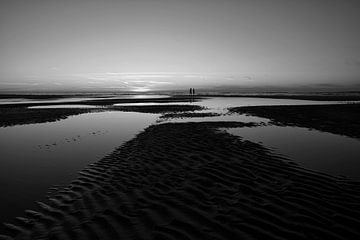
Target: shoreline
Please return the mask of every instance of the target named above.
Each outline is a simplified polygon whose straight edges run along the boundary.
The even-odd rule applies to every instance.
[[[360,94],[356,93],[355,95],[347,94],[340,95],[326,94],[200,94],[196,96],[203,97],[229,97],[229,98],[233,97],[254,98],[262,98],[283,99],[305,100],[322,101],[360,101]]]
[[[3,233],[12,237],[0,236],[0,239],[168,239],[174,238],[199,239],[286,239],[331,239],[354,239],[360,236],[360,232],[357,227],[360,223],[360,206],[360,182],[305,169],[263,146],[217,130],[219,128],[255,127],[259,124],[226,121],[214,122],[163,123],[149,126],[133,139],[120,146],[110,154],[79,172],[80,176],[65,187],[53,191],[46,201],[39,203],[38,209],[25,211],[25,217],[17,218],[5,227]],[[356,121],[360,104],[331,105],[263,106],[232,108],[228,111],[255,115],[259,112],[274,114],[281,120],[274,119],[267,115],[261,116],[272,119],[273,123],[294,126],[291,117],[298,120],[297,124],[304,126],[304,122],[319,123],[313,120],[314,114],[325,124],[335,124],[355,133],[354,127],[346,122],[339,124],[337,107],[353,113],[346,113],[347,119]],[[15,116],[21,121],[54,121],[66,118],[71,115],[103,111],[124,111],[154,113],[162,114],[158,119],[166,119],[219,116],[215,113],[195,112],[203,108],[196,105],[176,105],[168,105],[118,106],[94,109],[39,109],[13,108]],[[17,114],[15,109],[33,114],[27,116]],[[0,108],[6,114],[10,114],[11,108]],[[303,117],[296,117],[299,112]],[[331,114],[332,118],[325,114]],[[10,122],[16,122],[13,118]]]
[[[272,124],[283,126],[292,126],[303,127],[312,129],[316,129],[320,131],[343,135],[360,139],[360,104],[330,104],[328,105],[300,105],[284,106],[286,105],[278,106],[249,106],[230,108],[229,111],[233,113],[245,114],[270,119]]]
[[[45,102],[27,103],[26,102],[20,103],[16,103],[0,104],[0,109],[15,108],[15,107],[19,108],[23,108],[35,106],[54,105],[66,105],[79,104],[88,105],[103,106],[107,106],[112,105],[118,103],[162,103],[185,102],[196,102],[203,97],[195,96],[182,95],[180,96],[172,96],[164,98],[138,98],[140,99],[132,98],[123,98],[115,99],[110,97],[108,98],[104,98],[96,99],[96,97],[92,97],[95,99],[88,100],[70,101],[66,101],[66,97],[64,101],[54,102],[49,102],[43,101]],[[80,98],[83,96],[77,96]]]
[[[39,203],[40,208],[39,212],[27,211],[27,218],[17,219],[17,223],[7,225],[8,233],[15,239],[82,239],[165,239],[169,238],[208,239],[241,239],[245,238],[262,239],[331,239],[355,239],[360,236],[358,228],[360,221],[360,183],[300,168],[297,164],[285,161],[262,146],[216,130],[221,127],[241,127],[253,125],[237,122],[204,122],[200,123],[168,123],[151,126],[104,158],[80,172],[80,177],[72,182],[69,186],[56,193],[46,203]]]
[[[0,104],[0,127],[5,127],[19,125],[38,123],[52,122],[76,115],[87,113],[109,111],[123,111],[153,113],[168,114],[167,116],[162,116],[161,118],[175,117],[176,115],[181,118],[186,117],[205,116],[216,116],[216,114],[205,113],[199,114],[191,113],[202,109],[201,104],[202,99],[211,98],[212,95],[196,95],[192,97],[185,95],[177,95],[166,98],[151,98],[129,99],[97,99],[78,101],[65,101],[46,103],[47,102],[12,104]],[[245,107],[232,107],[229,112],[247,113],[271,119],[278,119],[277,115],[284,115],[278,123],[282,121],[285,124],[295,125],[289,121],[284,121],[286,113],[279,111],[273,112],[266,110],[281,108],[285,110],[290,106],[255,106]],[[56,108],[30,109],[27,107],[40,106],[72,105],[76,104],[94,106],[94,108]],[[306,105],[306,108],[330,108],[336,104],[322,104],[320,105]],[[343,108],[347,109],[351,106],[359,106],[360,104],[344,103],[338,103],[336,108]],[[117,103],[144,103],[144,105],[132,106],[113,106]],[[360,133],[353,134],[349,134],[353,129],[345,131],[350,136],[360,137]],[[221,95],[221,97],[238,97],[236,96],[231,96]],[[284,98],[295,99],[288,96],[284,96]],[[146,105],[146,103],[153,103],[156,105]],[[157,105],[156,103],[162,104],[165,103],[169,105]],[[309,117],[316,112],[310,112]],[[348,111],[346,114],[354,115]],[[341,131],[333,132],[343,134]],[[51,97],[51,95],[45,95],[45,97]],[[331,128],[335,128],[332,124]],[[308,125],[301,124],[307,127]]]
[[[197,110],[202,110],[203,107],[196,105],[188,105],[184,104],[180,105],[170,105],[174,102],[169,102],[169,105],[139,106],[117,106],[98,108],[63,108],[35,109],[31,109],[24,107],[14,107],[0,108],[0,127],[8,127],[13,126],[40,123],[53,122],[65,119],[71,116],[75,116],[80,114],[101,112],[114,111],[130,112],[149,113],[158,113],[164,114],[169,113],[176,114],[188,112],[193,112]]]

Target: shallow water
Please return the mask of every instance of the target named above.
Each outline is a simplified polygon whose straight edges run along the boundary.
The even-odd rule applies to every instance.
[[[27,107],[30,109],[48,109],[65,108],[102,108],[99,106],[88,105],[82,104],[70,104],[66,105],[47,105],[37,106],[33,106]]]
[[[169,105],[180,104],[178,105],[189,104],[200,105],[210,109],[214,112],[215,111],[219,111],[224,112],[227,108],[231,107],[248,106],[256,106],[279,105],[293,105],[328,104],[337,104],[342,102],[330,101],[316,101],[306,100],[284,99],[257,98],[243,97],[216,97],[212,98],[206,98],[195,101],[174,102],[170,103],[158,103],[154,102],[142,103],[122,103],[114,104],[114,106],[129,106],[152,105]]]
[[[99,160],[126,141],[131,139],[144,128],[155,122],[158,115],[152,114],[121,112],[102,112],[75,116],[56,122],[0,128],[0,147],[1,151],[0,172],[0,190],[1,196],[0,213],[0,222],[13,217],[23,215],[23,209],[35,208],[34,201],[39,200],[46,195],[47,189],[53,185],[66,184],[77,177],[77,172],[82,169],[88,164]]]
[[[130,140],[140,131],[156,121],[159,115],[153,114],[126,112],[102,112],[85,114],[70,117],[56,122],[26,125],[0,128],[0,147],[1,151],[0,170],[0,184],[1,201],[0,208],[0,222],[22,215],[24,209],[34,209],[36,200],[40,200],[45,196],[47,189],[53,185],[67,184],[77,176],[77,172],[82,169],[88,164],[99,160],[126,141]],[[273,147],[277,153],[285,154],[305,167],[333,174],[340,174],[359,179],[360,170],[354,156],[360,156],[360,141],[346,137],[314,131],[303,128],[264,126],[265,127],[247,128],[230,130],[235,134],[239,134],[246,139],[256,142],[261,141],[268,147]],[[164,103],[163,105],[182,104],[191,104],[204,106],[210,109],[197,112],[214,112],[226,115],[228,107],[264,105],[336,104],[336,102],[326,102],[299,100],[256,98],[237,98],[219,97],[195,102]],[[170,122],[227,121],[234,121],[268,123],[268,119],[236,114],[213,117],[197,118],[171,119]],[[62,106],[81,107],[84,105],[75,104]],[[142,95],[138,98],[149,97],[149,95]],[[137,103],[135,105],[149,105]]]
[[[147,99],[158,98],[167,98],[170,96],[168,95],[154,95],[148,94],[150,95],[143,94],[145,95],[122,95],[106,97],[100,97],[102,96],[94,97],[69,97],[53,99],[44,99],[36,100],[21,98],[16,98],[0,99],[0,105],[11,104],[25,104],[32,103],[30,104],[43,103],[47,103],[52,104],[50,103],[73,102],[79,102],[91,100],[98,100],[119,99],[142,99],[149,98]]]
[[[170,122],[190,122],[213,121],[238,121],[247,122],[266,123],[270,121],[268,119],[259,117],[235,114],[229,114],[227,109],[232,107],[251,106],[260,106],[283,105],[308,105],[331,104],[337,104],[341,102],[329,101],[317,101],[305,100],[283,99],[256,98],[230,97],[216,97],[214,98],[207,98],[202,100],[198,102],[187,102],[187,104],[199,105],[205,107],[205,110],[195,111],[195,113],[206,112],[211,112],[215,113],[222,114],[221,116],[205,117],[199,117],[176,119],[171,119]],[[144,105],[146,104],[137,103],[135,104],[131,103],[125,105]],[[180,104],[186,103],[185,101]]]
[[[147,102],[143,103],[117,103],[112,105],[115,106],[153,106],[162,105],[160,106],[169,105],[185,105],[191,103],[189,102],[167,102],[163,103],[151,102]]]
[[[347,137],[305,128],[295,127],[269,126],[261,126],[253,128],[240,128],[222,129],[230,133],[241,137],[246,140],[259,143],[290,159],[295,161],[305,168],[315,170],[333,175],[340,175],[350,177],[350,178],[360,180],[360,140]]]
[[[229,114],[219,116],[201,117],[182,118],[162,119],[158,120],[158,122],[173,122],[177,123],[190,122],[207,122],[228,121],[235,121],[244,122],[246,123],[253,122],[261,124],[265,124],[269,122],[271,120],[264,118],[262,118],[254,116],[248,116],[244,114],[239,115],[237,114],[233,114],[229,115]],[[204,112],[210,112],[207,110],[205,111],[194,111],[199,113]]]
[[[337,104],[341,102],[333,101],[317,101],[307,100],[285,99],[258,98],[228,97],[217,97],[215,98],[211,98],[205,99],[200,102],[201,105],[216,111],[220,112],[224,112],[228,108],[232,107],[251,106],[260,106],[281,105],[308,105],[331,104]]]
[[[65,98],[49,99],[42,99],[36,100],[28,99],[22,98],[24,99],[1,99],[0,101],[0,105],[11,104],[27,104],[32,103],[30,104],[43,103],[50,103],[69,102],[81,102],[81,101],[97,99],[98,98],[79,97],[74,98],[70,97]]]
[[[309,169],[315,170],[334,175],[341,175],[360,180],[360,142],[359,140],[339,135],[296,127],[287,126],[283,127],[268,125],[269,119],[243,114],[228,114],[227,108],[231,107],[246,106],[290,105],[302,105],[337,104],[345,102],[314,101],[286,99],[248,98],[232,98],[220,97],[205,100],[199,103],[193,103],[209,108],[208,110],[196,112],[216,112],[223,115],[214,117],[170,119],[163,122],[191,122],[214,121],[230,121],[253,122],[261,124],[261,126],[252,128],[243,128],[229,129],[229,133],[240,136],[247,140],[255,142],[261,142],[266,147],[273,149],[277,154],[281,154],[298,163],[302,166]]]

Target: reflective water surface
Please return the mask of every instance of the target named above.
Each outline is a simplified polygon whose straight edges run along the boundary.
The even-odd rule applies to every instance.
[[[64,105],[58,104],[60,105],[48,105],[34,106],[27,107],[30,109],[46,109],[63,108],[100,108],[100,106],[87,105],[83,104],[70,104]]]
[[[131,139],[144,128],[155,122],[158,115],[152,114],[121,112],[101,112],[74,116],[57,122],[26,125],[0,128],[0,148],[1,152],[0,171],[0,190],[1,196],[0,213],[0,223],[13,217],[23,215],[24,209],[35,208],[34,201],[40,200],[46,195],[47,189],[53,185],[66,184],[77,177],[77,172],[82,169],[88,164],[99,160],[126,141]]]
[[[44,99],[37,99],[15,98],[8,98],[0,99],[0,105],[5,104],[15,104],[36,103],[49,103],[70,102],[78,102],[90,100],[114,99],[130,99],[159,98],[166,98],[170,96],[168,95],[162,95],[148,94],[145,94],[141,95],[121,95],[106,97],[97,96],[91,97],[68,97],[64,98]]]
[[[143,103],[139,102],[141,103],[116,103],[112,105],[115,106],[147,106],[164,105],[181,105],[188,104],[190,103],[191,105],[191,102],[164,102],[166,103],[148,102]]]
[[[260,106],[281,105],[308,105],[331,104],[337,104],[341,102],[333,101],[318,101],[306,100],[286,99],[282,99],[260,98],[252,98],[232,97],[219,97],[215,98],[209,98],[202,101],[200,104],[211,109],[215,110],[222,111],[227,108],[233,107],[248,106]]]
[[[268,125],[269,121],[268,119],[242,114],[228,114],[227,108],[241,106],[257,106],[278,105],[337,104],[342,102],[311,101],[305,100],[281,99],[249,98],[229,98],[223,97],[217,98],[207,99],[199,103],[194,103],[210,108],[204,112],[216,112],[224,115],[212,117],[207,117],[183,118],[164,120],[172,122],[190,122],[213,121],[236,121],[261,123],[262,125],[258,127],[248,128],[236,128],[227,130],[230,133],[242,137],[247,140],[255,142],[260,142],[266,147],[273,149],[277,154],[284,155],[304,167],[315,170],[334,175],[341,175],[360,180],[360,140],[349,137],[297,127],[284,127]]]
[[[340,175],[350,177],[350,178],[360,180],[360,141],[356,139],[315,130],[310,130],[306,128],[292,127],[268,126],[261,126],[253,128],[241,128],[223,129],[230,133],[241,137],[246,140],[259,143],[273,150],[277,153],[285,156],[291,160],[295,161],[306,168],[334,175]]]
[[[1,153],[0,166],[0,191],[1,195],[0,200],[0,222],[22,215],[24,209],[34,209],[35,205],[34,201],[41,200],[46,194],[48,188],[54,185],[67,184],[77,176],[77,172],[82,169],[88,164],[96,161],[110,153],[118,146],[134,137],[138,132],[157,121],[160,115],[154,114],[123,112],[103,112],[78,115],[55,122],[0,128],[0,149]],[[356,179],[360,179],[360,172],[358,160],[360,153],[360,141],[342,136],[316,131],[310,131],[305,128],[269,126],[260,126],[262,127],[229,129],[230,133],[238,135],[248,140],[256,142],[262,142],[264,146],[274,149],[277,154],[283,154],[307,168],[337,175],[341,174]],[[199,118],[188,118],[164,120],[174,122],[205,121],[234,121],[268,123],[268,119],[236,114],[228,115],[227,107],[266,105],[333,104],[338,102],[326,102],[299,100],[256,98],[237,98],[221,97],[204,99],[200,102],[165,103],[160,105],[185,104],[192,104],[204,106],[208,109],[199,112],[217,112],[222,116]],[[73,105],[64,105],[61,107],[92,107],[78,103]],[[149,105],[136,103],[137,104],[118,104],[121,105]]]

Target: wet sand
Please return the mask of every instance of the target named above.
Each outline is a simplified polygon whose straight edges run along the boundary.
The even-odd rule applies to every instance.
[[[75,95],[71,97],[75,98],[74,99],[78,98],[78,101],[71,100],[70,102],[68,98],[59,98],[60,100],[56,102],[50,102],[46,101],[40,102],[29,102],[13,103],[1,104],[0,108],[17,108],[37,106],[54,105],[64,105],[68,104],[70,105],[75,103],[80,104],[99,106],[112,106],[113,104],[126,103],[161,103],[184,102],[194,102],[198,101],[204,97],[183,95],[176,96],[162,97],[158,98],[158,97],[153,98],[150,94],[148,98],[123,98],[126,96],[104,96],[100,95],[96,96],[89,96],[90,99],[83,99],[87,96]],[[49,97],[47,98],[38,98],[44,100],[49,100],[53,99]]]
[[[18,217],[14,222],[5,225],[6,231],[1,233],[0,239],[356,239],[360,237],[360,183],[344,178],[304,169],[292,161],[279,156],[262,146],[218,130],[219,128],[256,127],[255,123],[227,122],[201,122],[199,123],[168,123],[150,126],[132,140],[126,143],[104,158],[81,171],[78,178],[65,188],[51,188],[52,192],[46,202],[39,202],[39,211],[26,210],[26,217]],[[273,123],[302,126],[358,137],[359,105],[347,105],[242,107],[229,109],[233,112],[246,113],[272,119]],[[87,112],[115,110],[154,113],[162,113],[162,119],[219,116],[215,113],[193,112],[203,108],[196,105],[146,105],[144,106],[119,106],[97,109],[48,109],[0,108],[2,126],[52,121]]]
[[[69,95],[62,95],[42,94],[0,94],[0,99],[14,99],[22,98],[34,100],[36,99],[37,100],[42,99],[40,100],[54,99],[58,99],[62,98],[69,97]]]
[[[99,108],[66,108],[32,109],[27,107],[41,106],[74,105],[73,101],[68,102],[64,95],[0,95],[0,97],[7,98],[26,97],[29,99],[43,99],[64,98],[64,101],[50,103],[46,102],[42,103],[41,102],[35,103],[7,104],[0,105],[0,127],[5,127],[19,125],[38,123],[52,122],[67,118],[67,117],[86,113],[106,111],[125,111],[151,113],[170,113],[189,111],[201,110],[204,108],[196,105],[171,105],[171,103],[186,102],[193,102],[198,100],[194,97],[190,97],[186,95],[182,96],[174,96],[166,98],[145,98],[115,99],[111,98],[107,99],[96,99],[96,97],[102,97],[100,96],[91,96],[95,99],[75,102],[85,105],[94,106]],[[168,103],[168,105],[142,106],[113,106],[113,104],[122,103]],[[73,95],[73,97],[84,97],[81,95]]]
[[[230,108],[229,111],[244,114],[248,114],[260,117],[271,119],[272,123],[278,125],[285,125],[303,127],[315,129],[336,134],[345,135],[351,137],[360,138],[360,104],[338,104],[334,105],[309,105],[287,106],[254,106]]]
[[[92,112],[97,112],[102,110],[100,109],[83,109],[79,108],[73,109],[68,108],[60,109],[62,108],[56,109],[30,109],[21,107],[1,108],[0,106],[0,127],[5,127],[9,126],[29,124],[38,123],[52,122],[68,118],[66,117]]]
[[[360,237],[360,183],[304,169],[291,162],[277,156],[262,146],[216,130],[217,128],[255,126],[251,123],[227,122],[203,122],[201,123],[170,123],[150,126],[135,138],[117,149],[111,154],[80,172],[80,177],[72,182],[69,186],[54,193],[46,203],[38,203],[42,210],[38,212],[26,211],[27,218],[18,218],[16,224],[7,226],[9,238],[2,239],[242,239],[356,239]]]
[[[203,109],[203,107],[196,105],[171,105],[171,101],[169,105],[139,106],[112,106],[101,108],[68,108],[30,109],[26,107],[0,107],[0,127],[5,127],[19,125],[38,123],[52,122],[68,118],[68,117],[86,113],[100,112],[105,111],[120,111],[131,112],[154,113],[176,113],[189,112]],[[52,104],[46,104],[49,105],[54,105]]]
[[[167,113],[163,114],[158,118],[163,119],[172,119],[181,118],[179,119],[188,118],[192,118],[213,117],[220,116],[222,115],[218,113],[208,112],[174,112],[172,113]]]
[[[312,93],[314,94],[306,93],[297,93],[299,94],[291,93],[277,93],[249,94],[243,93],[245,94],[230,94],[232,93],[224,94],[209,94],[199,95],[197,96],[210,97],[241,97],[248,98],[246,97],[257,98],[261,98],[284,99],[291,99],[304,100],[327,101],[360,101],[360,93],[358,92],[342,92],[338,93],[334,92],[336,93]]]
[[[112,109],[120,111],[130,112],[151,113],[169,113],[169,112],[173,113],[186,112],[190,112],[198,110],[202,110],[205,108],[197,105],[174,105],[168,104],[170,105],[149,105],[129,106],[115,106],[110,109]]]

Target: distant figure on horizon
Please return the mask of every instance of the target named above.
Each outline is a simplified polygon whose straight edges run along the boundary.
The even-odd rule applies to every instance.
[[[194,96],[195,94],[195,88],[193,88],[192,93]]]
[[[189,95],[192,95],[192,88],[190,88],[189,93]]]

